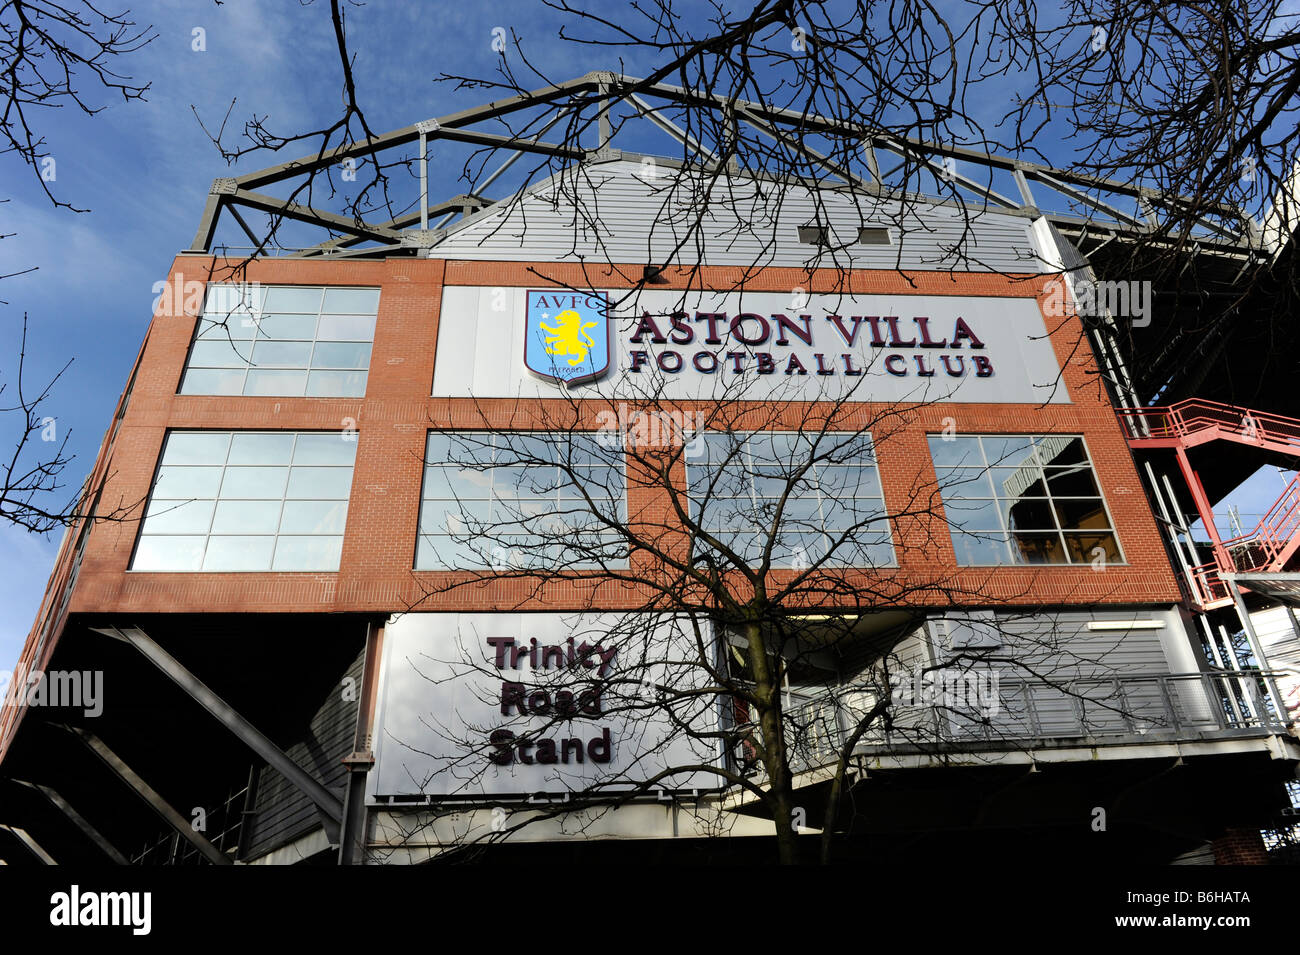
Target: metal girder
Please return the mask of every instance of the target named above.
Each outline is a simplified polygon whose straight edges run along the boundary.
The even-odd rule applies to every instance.
[[[27,831],[23,828],[4,824],[0,824],[0,829],[11,833],[39,860],[45,865],[58,865],[57,861],[45,851]]]
[[[421,122],[358,142],[295,159],[235,178],[215,181],[190,252],[209,251],[222,210],[242,204],[346,234],[307,250],[309,255],[370,241],[398,244],[397,230],[417,224],[426,232],[430,217],[397,217],[385,224],[370,224],[253,192],[258,186],[304,176],[346,159],[371,156],[410,143],[440,139],[513,152],[507,162],[473,192],[485,188],[525,153],[538,153],[576,161],[609,154],[609,102],[620,99],[715,167],[718,154],[664,115],[658,102],[717,110],[791,146],[840,178],[860,187],[887,188],[876,162],[875,149],[884,148],[933,167],[934,157],[950,157],[980,168],[1006,170],[1014,176],[1022,201],[1013,200],[963,174],[945,171],[942,176],[998,206],[1027,213],[1036,208],[1027,183],[1034,179],[1141,232],[1159,228],[1148,210],[1160,205],[1177,209],[1178,202],[1149,187],[1043,166],[970,148],[937,144],[815,114],[750,102],[611,72],[592,72],[585,76]],[[597,107],[602,148],[594,152],[580,147],[541,141],[541,136],[566,112],[589,105]],[[874,184],[801,142],[805,131],[861,141]],[[467,128],[520,111],[545,107],[558,111],[534,136],[523,138]],[[1237,221],[1239,210],[1212,203],[1195,213],[1197,223],[1236,245],[1250,244],[1252,237],[1204,218],[1207,214]],[[1145,204],[1142,218],[1125,213],[1089,192],[1131,197]],[[433,228],[440,229],[457,210],[451,207]],[[529,117],[529,129],[545,117]],[[421,191],[421,204],[427,203],[427,184]],[[235,216],[245,233],[254,231]],[[427,156],[420,171],[427,173]]]
[[[203,252],[209,249],[215,233],[222,204],[222,196],[215,193],[210,193],[207,198],[204,210],[201,216],[199,226],[189,251]]]
[[[428,208],[427,216],[449,214],[453,215],[467,208],[476,207],[480,209],[490,206],[494,202],[469,194],[462,194]],[[304,250],[302,255],[311,255],[324,253],[337,249],[349,248],[364,241],[368,241],[367,237],[350,236],[333,239]],[[395,230],[404,229],[422,221],[424,217],[423,210],[415,210],[390,220],[380,227]]]
[[[237,181],[241,188],[255,187],[329,166],[348,158],[363,156],[416,141],[419,135],[417,124],[412,125],[347,146],[341,146],[325,152],[305,156],[239,177]],[[583,90],[595,90],[598,84],[593,80],[583,77],[434,119],[441,129],[428,135],[435,138],[451,129],[499,117],[518,110],[541,105]]]
[[[705,156],[715,164],[718,160],[717,155],[684,130],[668,119],[659,115],[657,110],[635,94],[630,94],[626,97],[637,109],[640,115],[672,136],[684,145],[688,146]]]
[[[312,801],[327,820],[327,833],[333,839],[337,837],[337,825],[342,817],[342,803],[338,798],[290,758],[274,742],[215,693],[139,628],[90,628],[95,632],[122,640],[131,645],[212,715]]]
[[[116,847],[111,844],[104,835],[88,821],[55,790],[51,787],[21,780],[13,779],[14,783],[34,790],[40,794],[52,805],[59,810],[85,835],[93,842],[117,865],[128,865],[128,861]]]
[[[77,738],[108,768],[184,839],[189,842],[209,861],[218,865],[230,865],[234,862],[218,849],[200,833],[194,830],[192,825],[137,774],[98,737],[83,728],[60,724]]]
[[[1095,209],[1105,212],[1119,220],[1139,229],[1148,229],[1151,225],[1145,220],[1123,212],[1107,203],[1071,186],[1054,176],[1039,170],[1031,170],[1028,175],[1040,182]]]
[[[740,110],[740,117],[752,127],[781,143],[803,154],[831,173],[849,183],[864,189],[874,190],[874,186],[832,160],[798,140],[793,139],[766,123],[758,119],[746,110]]]
[[[245,190],[241,188],[231,197],[232,201],[269,213],[304,222],[326,226],[370,239],[394,241],[401,240],[399,231],[365,223],[348,217],[302,205],[292,201]]]

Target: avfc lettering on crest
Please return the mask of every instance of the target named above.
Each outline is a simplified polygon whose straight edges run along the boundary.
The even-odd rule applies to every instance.
[[[528,290],[525,323],[525,366],[531,373],[553,383],[567,387],[599,379],[609,370],[611,351],[607,295],[603,293],[576,293],[559,290]]]

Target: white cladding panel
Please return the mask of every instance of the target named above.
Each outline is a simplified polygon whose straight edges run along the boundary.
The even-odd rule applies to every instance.
[[[599,783],[604,792],[625,790],[674,766],[718,765],[720,743],[680,733],[669,719],[661,691],[692,688],[705,677],[697,663],[695,638],[668,618],[568,613],[408,613],[400,616],[386,626],[374,746],[376,763],[368,781],[370,797],[522,795],[579,792]],[[707,695],[674,702],[670,708],[678,723],[716,734],[720,718],[716,701]],[[714,773],[682,771],[657,780],[653,789],[717,788],[720,780]]]
[[[973,201],[965,208],[920,199],[879,201],[826,189],[818,193],[799,185],[780,186],[741,176],[724,178],[710,190],[717,199],[699,217],[700,204],[689,189],[670,190],[671,172],[665,168],[656,180],[640,162],[616,161],[586,165],[558,189],[554,177],[538,184],[518,202],[507,200],[470,218],[430,251],[432,258],[479,260],[530,260],[702,265],[791,266],[1036,273],[1044,271],[1024,217],[986,210]],[[830,226],[834,248],[823,252],[798,240],[798,228],[816,222]],[[865,225],[887,226],[891,233],[890,245],[858,244],[857,229]]]
[[[813,295],[792,302],[790,293],[685,293],[648,289],[611,312],[612,367],[605,379],[573,389],[573,397],[607,396],[633,399],[662,387],[661,396],[671,399],[743,398],[758,400],[948,401],[982,403],[1069,403],[1056,355],[1035,299],[1000,297],[884,295]],[[526,288],[447,286],[443,292],[432,395],[436,397],[549,397],[559,393],[557,387],[533,376],[524,367]],[[739,345],[724,321],[716,326],[723,344],[707,345],[708,322],[695,316],[706,313],[757,314],[769,324],[771,333],[765,344]],[[898,340],[912,346],[893,346],[884,319],[877,325],[887,344],[875,347],[867,321],[858,322],[855,343],[845,341],[854,328],[853,316],[897,316]],[[952,341],[960,318],[982,346],[962,336],[959,347],[921,347],[917,317],[925,318],[932,341]],[[799,321],[809,315],[812,345],[786,331],[787,345],[777,342],[777,314]],[[693,339],[685,345],[671,339],[669,315],[680,310],[689,313]],[[668,342],[655,344],[648,333],[633,342],[642,314],[648,312]],[[759,374],[757,354],[771,354],[775,369],[769,374]],[[741,334],[752,339],[759,337],[760,324],[750,319]],[[717,371],[700,371],[712,362],[701,353],[717,355]],[[790,370],[793,355],[806,371]],[[625,292],[610,291],[612,303]],[[745,352],[743,359],[726,357],[735,352]],[[629,370],[639,360],[640,371]]]

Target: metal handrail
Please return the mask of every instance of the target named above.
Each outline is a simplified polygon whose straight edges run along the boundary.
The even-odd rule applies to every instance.
[[[854,752],[876,753],[914,746],[950,747],[1004,742],[1010,750],[1038,740],[1110,737],[1182,739],[1197,735],[1255,730],[1262,733],[1286,732],[1286,716],[1277,714],[1260,685],[1274,673],[1246,668],[1237,672],[1126,674],[1074,678],[1059,685],[1035,680],[998,680],[999,711],[986,717],[949,706],[922,705],[908,708],[916,712],[915,726],[900,730],[867,729]],[[803,772],[837,761],[843,744],[856,728],[849,698],[871,693],[871,687],[850,684],[793,702],[786,714],[787,743],[792,771]],[[1243,686],[1255,703],[1246,713],[1239,713],[1230,703]]]

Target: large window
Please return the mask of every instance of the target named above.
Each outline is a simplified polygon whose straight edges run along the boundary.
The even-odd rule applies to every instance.
[[[210,285],[180,387],[181,394],[352,397],[364,396],[380,291],[373,288],[333,288],[290,286],[248,286]]]
[[[431,432],[428,437],[415,568],[425,569],[583,568],[597,566],[627,566],[627,550],[619,534],[606,523],[624,524],[628,518],[622,452],[605,446],[595,435],[578,433],[537,433]]]
[[[869,434],[814,434],[775,432],[703,432],[687,449],[686,460],[692,519],[749,564],[758,561],[769,538],[773,539],[772,566],[805,569],[813,565],[870,567],[894,564],[895,557],[871,440]],[[715,549],[699,540],[697,550],[702,556]],[[778,520],[777,513],[783,495],[787,498]]]
[[[334,571],[338,570],[356,449],[355,432],[318,432],[172,431],[167,436],[132,565],[136,571]]]
[[[956,436],[930,435],[929,441],[946,517],[951,529],[958,564],[966,565],[1120,563],[1123,558],[1082,437],[1074,436]]]

